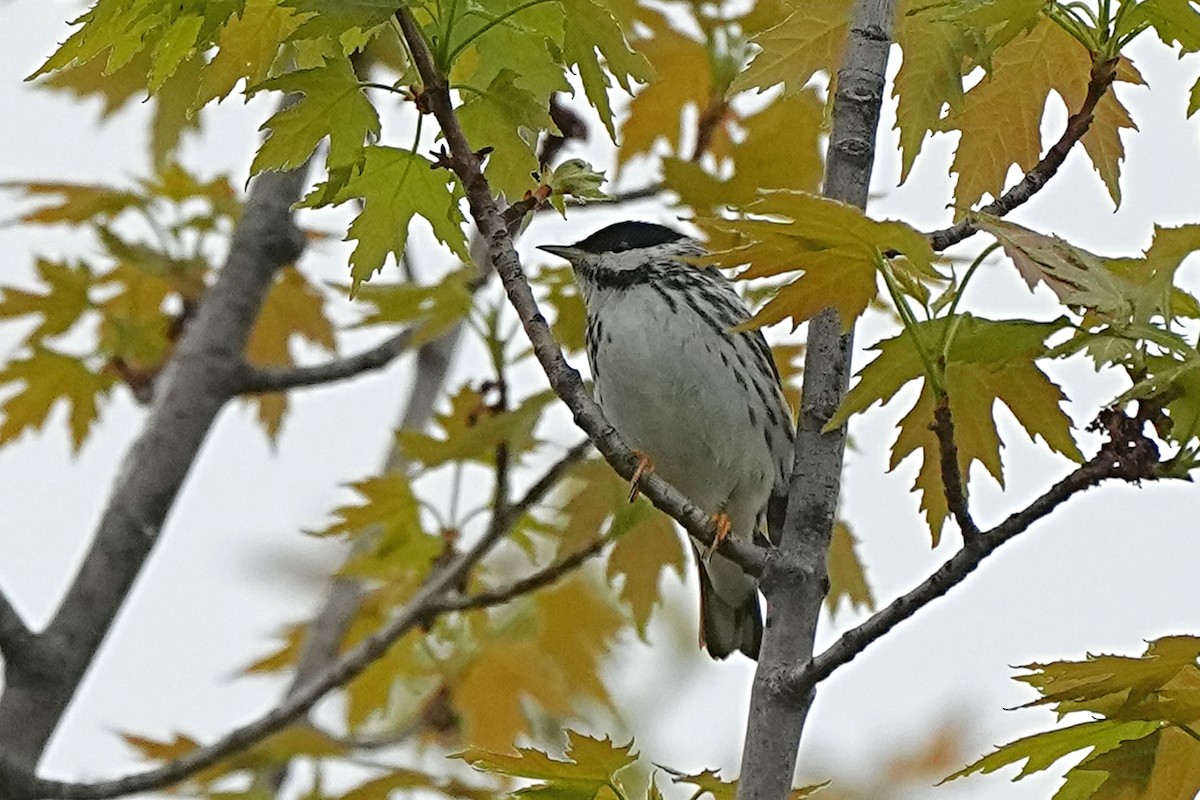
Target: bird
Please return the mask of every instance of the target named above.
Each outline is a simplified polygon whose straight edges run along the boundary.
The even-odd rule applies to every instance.
[[[764,533],[774,542],[782,525],[793,457],[794,423],[769,346],[760,330],[739,328],[752,314],[727,277],[717,269],[696,267],[694,260],[708,254],[701,242],[667,226],[641,221],[623,221],[606,227],[571,245],[542,245],[540,249],[570,262],[586,308],[586,353],[593,381],[593,395],[605,416],[640,458],[631,486],[632,500],[640,475],[652,469],[714,518],[718,534],[756,541]],[[704,549],[693,539],[700,576],[700,643],[714,659],[724,659],[736,650],[756,660],[764,630],[756,580],[712,546]]]

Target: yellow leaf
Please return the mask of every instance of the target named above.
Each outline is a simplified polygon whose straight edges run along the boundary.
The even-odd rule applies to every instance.
[[[793,11],[785,20],[755,37],[753,41],[762,48],[746,70],[734,80],[730,90],[736,92],[754,88],[762,90],[783,82],[786,94],[799,91],[818,70],[836,74],[844,47],[852,8],[851,0],[826,0],[820,3],[796,3]]]
[[[0,320],[30,315],[40,316],[41,320],[25,341],[39,344],[44,338],[56,336],[69,330],[91,305],[89,294],[93,281],[92,271],[85,263],[74,266],[39,258],[35,267],[41,281],[45,286],[45,292],[30,292],[11,287],[0,287]]]
[[[494,751],[508,748],[520,735],[530,732],[522,702],[531,701],[559,719],[569,716],[583,703],[600,703],[611,707],[610,696],[600,677],[600,663],[625,620],[588,576],[577,573],[533,595],[514,621],[508,614],[492,621],[494,628],[489,638],[459,676],[451,681],[454,704],[462,719],[464,742]],[[533,624],[518,624],[525,619]]]
[[[964,35],[960,27],[929,14],[900,14],[897,18],[896,38],[903,51],[901,66],[896,75],[892,94],[897,100],[897,117],[895,127],[899,132],[902,155],[901,182],[905,181],[928,133],[938,129],[944,107],[959,108],[962,98],[962,82]]]
[[[171,761],[200,747],[197,741],[190,737],[177,733],[171,741],[161,741],[129,733],[120,733],[121,738],[130,746],[135,749],[143,759],[157,761]]]
[[[875,601],[866,579],[865,568],[858,556],[857,549],[858,542],[848,524],[839,520],[835,525],[828,553],[828,565],[830,588],[824,601],[830,614],[835,614],[843,598],[847,600],[852,611],[862,608],[874,611]]]
[[[660,601],[659,583],[662,572],[667,568],[674,571],[681,579],[684,575],[685,558],[681,541],[670,518],[660,513],[647,503],[625,504],[629,518],[621,523],[625,529],[610,552],[607,564],[606,576],[611,581],[622,578],[618,597],[629,606],[638,635],[644,640],[651,614]]]
[[[31,356],[11,361],[0,373],[0,384],[23,383],[23,388],[6,399],[0,409],[3,419],[0,425],[0,445],[14,440],[26,429],[43,427],[54,405],[60,400],[65,400],[69,407],[68,424],[75,452],[79,450],[97,416],[97,399],[108,394],[116,378],[105,372],[93,372],[81,359],[41,346],[34,346]]]
[[[294,266],[281,270],[266,297],[258,318],[247,342],[246,357],[252,364],[267,366],[289,366],[294,364],[291,348],[292,340],[297,337],[330,351],[336,350],[332,326],[324,311],[324,297]],[[283,395],[268,395],[257,399],[260,419],[268,436],[273,439],[278,435],[287,402]]]
[[[204,62],[203,56],[196,54],[181,63],[154,95],[155,105],[151,129],[150,150],[154,169],[162,169],[173,159],[184,131],[199,129],[199,116],[191,114]]]
[[[653,28],[654,38],[640,40],[635,48],[650,62],[656,77],[636,95],[629,106],[629,113],[621,129],[621,145],[618,157],[618,168],[637,154],[649,152],[660,137],[666,138],[673,153],[679,154],[681,125],[680,113],[690,105],[704,109],[712,93],[711,67],[707,50],[703,44],[674,30],[665,22]]]
[[[746,213],[771,219],[704,220],[705,226],[741,236],[750,243],[724,253],[718,253],[708,260],[729,267],[747,263],[749,267],[739,278],[764,277],[802,270],[802,276],[780,289],[777,295],[747,324],[761,327],[790,317],[796,326],[828,307],[836,307],[846,330],[877,295],[876,266],[885,251],[903,254],[917,273],[934,279],[938,276],[932,265],[934,255],[925,236],[900,221],[872,221],[857,208],[805,192],[772,191],[762,194],[759,200],[743,209]]]
[[[513,410],[501,411],[488,404],[480,393],[469,386],[463,386],[451,400],[450,410],[436,415],[437,436],[420,431],[400,430],[396,434],[407,458],[430,468],[457,461],[470,461],[489,465],[495,462],[497,448],[503,443],[510,457],[517,457],[533,449],[537,443],[533,431],[540,419],[543,411],[557,396],[547,390],[523,399]]]

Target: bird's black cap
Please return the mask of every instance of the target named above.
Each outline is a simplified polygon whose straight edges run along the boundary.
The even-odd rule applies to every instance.
[[[572,246],[594,254],[617,252],[650,247],[677,241],[686,237],[683,233],[658,224],[639,221],[626,221],[611,225],[597,231]]]

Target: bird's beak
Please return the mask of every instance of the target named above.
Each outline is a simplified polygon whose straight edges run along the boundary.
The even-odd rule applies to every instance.
[[[567,245],[544,245],[536,248],[573,262],[583,253],[578,247]]]

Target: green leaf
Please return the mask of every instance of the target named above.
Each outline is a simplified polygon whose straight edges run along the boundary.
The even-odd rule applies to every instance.
[[[537,785],[517,789],[516,795],[544,798],[565,798],[569,800],[592,800],[603,790],[615,783],[620,786],[616,774],[635,763],[636,759],[632,741],[624,745],[617,745],[608,738],[595,739],[568,729],[567,760],[557,760],[534,748],[517,748],[513,754],[498,753],[471,747],[456,756],[480,771],[540,781]]]
[[[245,7],[239,16],[232,17],[221,30],[217,39],[218,50],[204,69],[195,106],[202,106],[214,99],[224,99],[239,81],[244,79],[247,88],[257,85],[266,78],[282,44],[301,22],[293,10],[275,0],[246,0]]]
[[[479,278],[473,267],[448,274],[439,283],[425,286],[411,283],[382,284],[375,282],[361,286],[356,295],[357,302],[375,307],[357,326],[392,325],[400,322],[418,325],[413,342],[421,343],[438,337],[465,317],[471,310],[474,298],[472,284]]]
[[[492,148],[485,167],[485,174],[493,191],[518,199],[535,184],[532,175],[538,167],[535,151],[539,135],[544,131],[559,133],[550,117],[547,106],[530,93],[517,87],[514,82],[515,72],[505,69],[494,78],[485,90],[466,92],[466,100],[458,109],[459,120],[473,148]]]
[[[630,48],[618,20],[605,6],[588,0],[561,0],[565,16],[565,30],[563,54],[568,63],[577,67],[589,103],[596,109],[611,137],[616,140],[615,127],[608,92],[610,85],[609,74],[625,92],[632,93],[634,82],[648,82],[653,74],[644,56]]]
[[[343,54],[347,55],[365,46],[373,29],[388,21],[394,13],[406,4],[405,0],[283,0],[283,5],[307,16],[290,37],[296,39],[328,38],[339,43]]]
[[[599,189],[605,181],[605,173],[593,169],[590,164],[581,159],[575,158],[563,162],[542,172],[540,178],[542,183],[551,189],[550,201],[562,216],[566,216],[565,197],[573,197],[580,202],[612,200],[609,195]]]
[[[331,192],[328,185],[318,187],[299,204],[303,207],[317,207],[362,198],[363,208],[350,227],[346,238],[359,240],[350,258],[353,294],[361,284],[381,269],[389,252],[399,259],[407,243],[409,225],[414,217],[423,217],[432,227],[435,236],[469,264],[470,258],[462,228],[465,220],[458,206],[458,195],[453,176],[447,171],[434,169],[430,161],[407,150],[378,146],[365,147],[363,164],[344,185]]]
[[[252,161],[251,175],[266,170],[292,170],[306,161],[322,139],[328,137],[330,141],[327,163],[330,169],[361,164],[365,158],[364,143],[368,136],[377,136],[381,130],[378,115],[360,87],[348,58],[335,58],[320,67],[288,73],[259,84],[254,90],[274,90],[305,95],[299,102],[274,114],[262,127],[271,131]]]
[[[1187,0],[1140,0],[1129,12],[1123,22],[1122,33],[1146,24],[1153,28],[1163,42],[1168,45],[1178,44],[1184,52],[1200,52],[1200,12]]]
[[[1081,750],[1090,750],[1093,755],[1104,753],[1116,748],[1124,742],[1143,738],[1157,731],[1161,725],[1151,722],[1118,722],[1110,720],[1095,720],[1014,740],[959,771],[947,777],[943,782],[978,773],[989,773],[1022,761],[1026,762],[1018,775],[1018,779],[1046,769],[1062,758]]]
[[[878,401],[887,404],[906,383],[922,380],[922,389],[914,406],[900,422],[898,436],[893,446],[889,468],[894,470],[907,456],[920,451],[923,460],[914,487],[922,496],[921,504],[936,544],[948,512],[942,484],[939,441],[931,427],[937,402],[919,348],[940,350],[949,326],[955,326],[956,334],[945,353],[942,379],[954,424],[960,472],[967,479],[972,464],[979,461],[997,481],[1003,483],[999,436],[993,411],[997,401],[1005,404],[1032,439],[1041,437],[1052,450],[1076,461],[1084,460],[1072,437],[1070,421],[1059,405],[1066,400],[1059,388],[1036,365],[1036,360],[1046,356],[1045,339],[1064,326],[1065,320],[1043,323],[1020,320],[991,321],[966,314],[917,324],[914,335],[907,332],[874,345],[880,355],[857,374],[859,379],[826,427],[835,428]]]
[[[479,392],[465,385],[451,400],[451,409],[435,416],[435,435],[413,430],[399,430],[397,437],[406,457],[430,469],[450,462],[471,461],[487,465],[494,464],[497,447],[504,443],[511,457],[517,457],[533,448],[537,443],[532,433],[544,409],[556,396],[548,390],[526,398],[516,409],[509,411],[496,411],[489,406]]]

